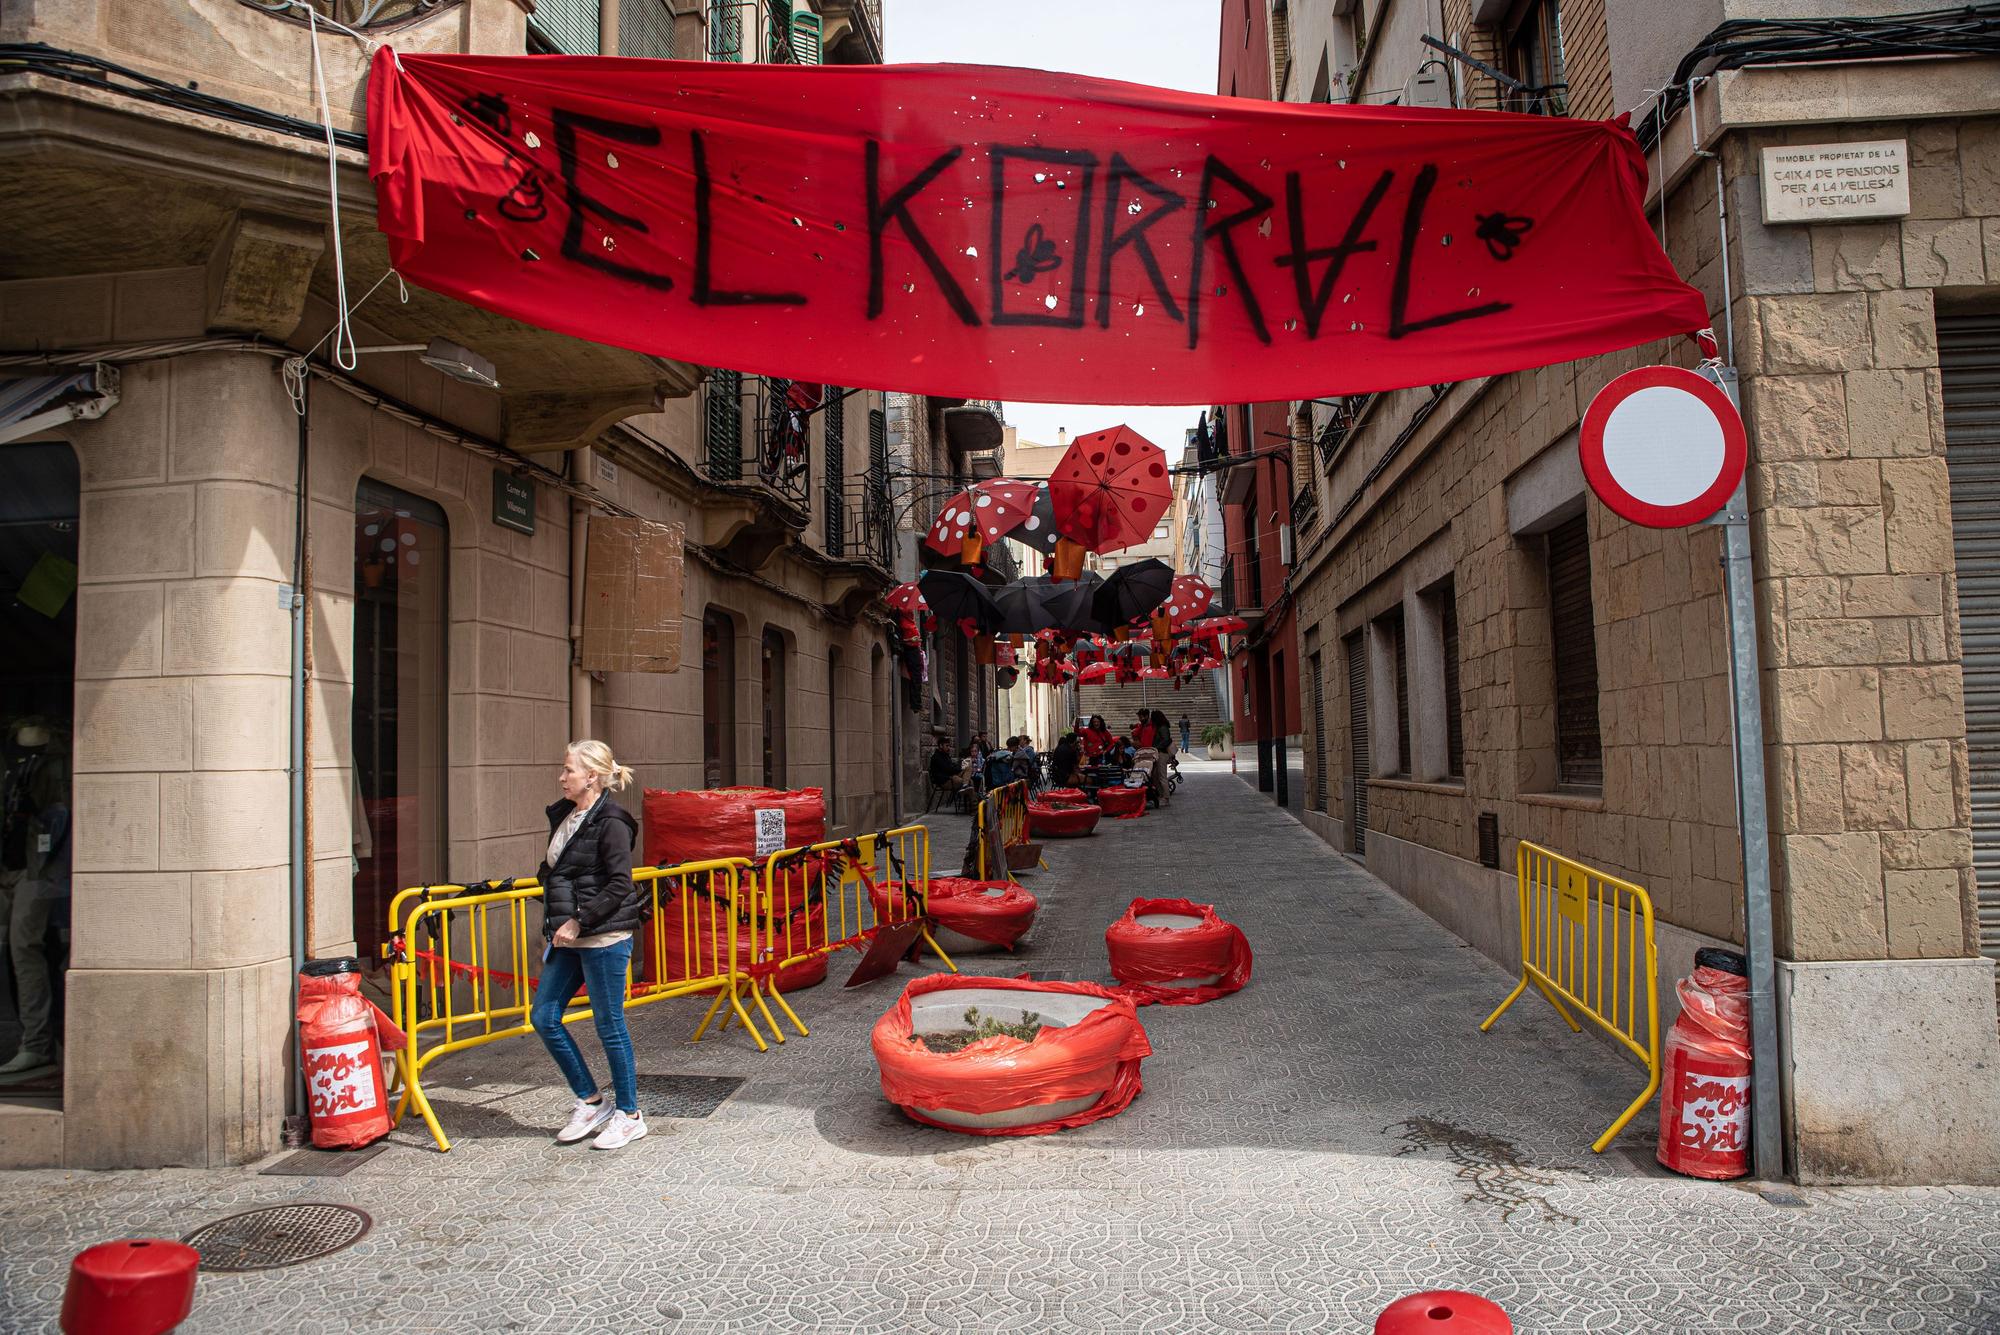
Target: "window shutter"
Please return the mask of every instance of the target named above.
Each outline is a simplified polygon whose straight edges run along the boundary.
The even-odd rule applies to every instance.
[[[1324,705],[1323,668],[1321,656],[1315,653],[1310,660],[1312,698],[1313,756],[1309,790],[1309,806],[1316,811],[1324,809],[1326,797],[1325,769],[1326,737]]]
[[[671,59],[674,55],[674,17],[664,0],[622,0],[619,9],[619,53],[623,56],[663,59]]]
[[[1364,638],[1358,632],[1346,641],[1347,678],[1350,716],[1350,745],[1351,761],[1349,810],[1352,847],[1356,853],[1365,853],[1365,838],[1368,821],[1367,799],[1370,764],[1368,718],[1368,692]]]
[[[1283,100],[1286,82],[1291,64],[1291,47],[1289,31],[1289,18],[1285,0],[1278,0],[1270,12],[1269,34],[1272,62],[1272,99]]]
[[[533,34],[556,51],[565,54],[594,56],[600,54],[600,12],[598,0],[540,0],[528,22]]]
[[[1580,515],[1551,530],[1547,536],[1551,627],[1555,679],[1558,781],[1562,786],[1601,788],[1603,771],[1598,709],[1598,678],[1595,650],[1587,517]]]
[[[844,554],[846,532],[843,488],[845,480],[844,415],[843,391],[833,384],[823,388],[824,400],[823,419],[826,551],[835,556]]]
[[[1390,631],[1393,638],[1395,682],[1397,753],[1397,773],[1406,776],[1412,773],[1411,755],[1406,624],[1404,614],[1399,610],[1391,619]]]
[[[708,9],[707,32],[707,58],[714,61],[743,62],[746,58],[743,47],[745,29],[744,11],[753,0],[711,0]]]
[[[823,23],[820,15],[808,12],[797,12],[791,16],[790,41],[794,60],[801,65],[823,65]]]
[[[1435,592],[1441,625],[1446,714],[1447,774],[1453,777],[1461,777],[1465,774],[1459,658],[1459,632],[1455,598],[1455,582],[1447,579]]]
[[[742,458],[742,377],[741,372],[716,369],[709,373],[704,401],[704,444],[708,476],[717,480],[740,481]]]

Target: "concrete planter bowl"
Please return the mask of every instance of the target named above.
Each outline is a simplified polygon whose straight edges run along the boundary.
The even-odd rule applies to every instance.
[[[1098,804],[1107,816],[1119,817],[1145,814],[1147,801],[1147,790],[1143,787],[1106,787],[1099,791],[1097,797]]]
[[[1139,1063],[1151,1050],[1131,1000],[1097,984],[932,974],[911,982],[898,1002],[876,1025],[870,1040],[880,1068],[885,1096],[915,1121],[976,1135],[1038,1135],[1092,1122],[1122,1111],[1140,1091]],[[984,1017],[1016,1025],[1035,1014],[1043,1027],[1031,1041],[1004,1036],[980,1040],[956,1052],[931,1051],[921,1036],[963,1030],[971,1007]]]
[[[1138,1004],[1195,1004],[1239,991],[1249,980],[1253,958],[1246,938],[1238,927],[1220,918],[1213,906],[1180,899],[1135,899],[1125,914],[1106,930],[1106,943],[1112,972],[1122,991]]]

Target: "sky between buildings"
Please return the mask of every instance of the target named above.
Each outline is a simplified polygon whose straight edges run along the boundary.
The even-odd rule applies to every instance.
[[[1216,0],[1017,0],[1007,5],[974,5],[965,0],[885,0],[883,21],[887,60],[896,63],[971,63],[1020,66],[1077,73],[1193,92],[1213,92],[1216,75],[1216,35],[1221,16]],[[1178,463],[1186,429],[1194,426],[1199,407],[1067,405],[1006,402],[1003,416],[1026,440],[1053,445],[1060,427],[1072,436],[1123,422],[1165,450]]]

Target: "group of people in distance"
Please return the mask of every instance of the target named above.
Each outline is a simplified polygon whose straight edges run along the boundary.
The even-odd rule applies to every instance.
[[[1022,735],[1007,738],[1001,746],[995,747],[983,730],[975,733],[970,743],[955,756],[946,737],[938,736],[928,766],[929,781],[941,795],[951,797],[966,789],[979,796],[989,789],[1022,779],[1037,787],[1042,784],[1042,763],[1030,737]]]
[[[1165,805],[1169,794],[1168,772],[1175,747],[1172,727],[1162,710],[1139,710],[1133,727],[1126,734],[1112,735],[1102,715],[1092,715],[1082,728],[1063,735],[1052,754],[1049,780],[1056,787],[1077,786],[1089,766],[1114,767],[1126,774],[1144,773],[1151,805]],[[1184,718],[1181,729],[1184,735],[1188,727]]]

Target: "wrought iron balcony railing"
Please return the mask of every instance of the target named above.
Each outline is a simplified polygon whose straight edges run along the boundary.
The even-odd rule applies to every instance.
[[[802,512],[809,512],[810,436],[810,406],[794,401],[790,380],[743,376],[740,372],[713,370],[703,385],[701,471],[711,482],[758,485],[796,506]]]
[[[886,572],[892,569],[894,542],[891,501],[885,483],[873,480],[843,481],[838,479],[827,482],[822,493],[825,552],[831,557],[872,562]]]
[[[1293,496],[1291,511],[1291,519],[1295,542],[1304,538],[1317,526],[1320,516],[1318,493],[1314,479],[1307,477],[1301,490]]]

